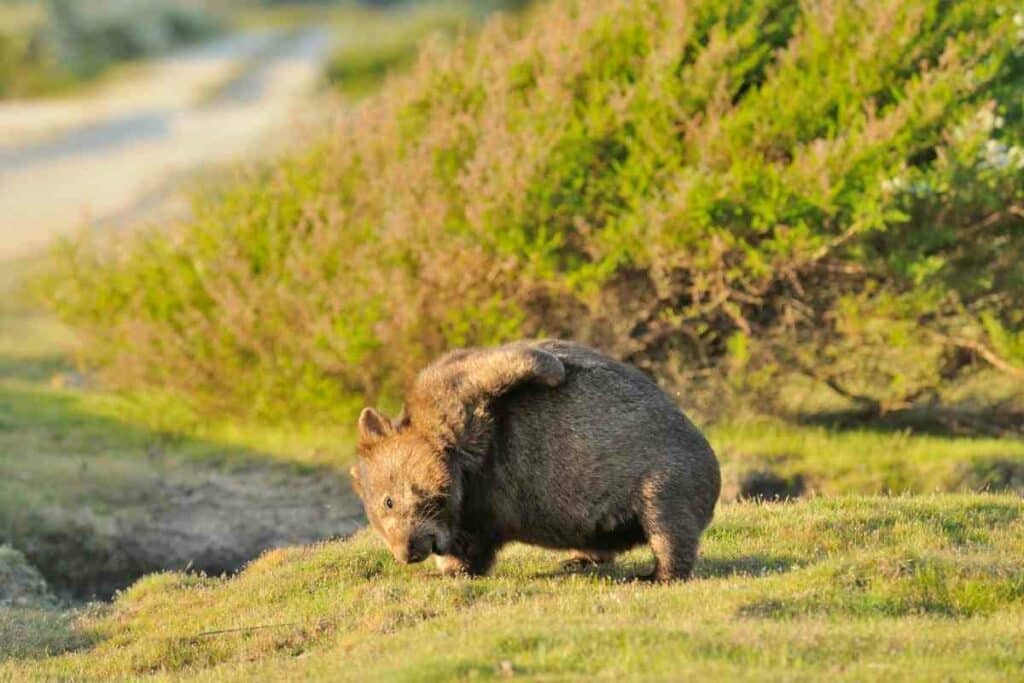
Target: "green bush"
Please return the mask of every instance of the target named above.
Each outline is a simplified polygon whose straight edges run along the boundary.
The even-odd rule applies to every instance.
[[[87,242],[64,247],[51,299],[65,318],[88,333],[87,360],[105,366],[116,382],[186,393],[207,409],[322,418],[347,415],[365,399],[390,398],[421,362],[449,347],[544,334],[581,338],[655,372],[690,394],[723,383],[770,399],[780,373],[804,372],[875,411],[933,398],[938,389],[987,364],[1013,375],[1024,369],[1024,98],[1024,16],[995,1],[839,2],[676,0],[565,2],[542,6],[525,26],[497,18],[474,40],[424,54],[411,74],[372,98],[308,153],[247,177],[199,203],[194,221],[178,230],[149,234],[111,254]]]
[[[453,2],[449,0],[435,0],[426,2],[403,4],[393,8],[368,8],[349,10],[353,16],[342,21],[338,46],[332,54],[326,69],[326,78],[331,85],[346,95],[359,97],[375,91],[391,73],[406,69],[415,63],[422,43],[431,39],[451,39],[478,20],[484,9],[467,2]]]

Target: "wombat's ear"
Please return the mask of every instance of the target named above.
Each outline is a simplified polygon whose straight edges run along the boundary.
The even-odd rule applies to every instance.
[[[358,423],[359,447],[362,452],[393,433],[394,429],[390,421],[373,408],[367,407],[361,412]]]
[[[362,488],[360,483],[359,470],[358,464],[352,466],[349,470],[349,472],[353,488],[360,497],[362,496]]]

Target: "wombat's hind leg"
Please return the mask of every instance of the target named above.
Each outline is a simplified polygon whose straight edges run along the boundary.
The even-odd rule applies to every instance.
[[[655,572],[650,578],[656,581],[686,580],[691,577],[696,557],[701,527],[696,521],[690,509],[690,496],[686,488],[674,486],[671,481],[655,478],[644,484],[640,502],[639,517],[656,560]]]
[[[593,566],[607,565],[613,563],[615,558],[615,553],[611,551],[598,551],[574,550],[570,552],[570,557],[562,563],[563,568],[568,569],[580,569]]]

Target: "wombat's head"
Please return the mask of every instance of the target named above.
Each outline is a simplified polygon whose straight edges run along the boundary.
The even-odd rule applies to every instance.
[[[359,418],[359,461],[350,471],[355,489],[362,501],[370,524],[385,540],[397,560],[404,563],[420,562],[432,554],[447,554],[453,538],[455,519],[454,510],[458,492],[454,490],[453,477],[442,452],[404,424],[395,424],[372,408],[365,408]]]

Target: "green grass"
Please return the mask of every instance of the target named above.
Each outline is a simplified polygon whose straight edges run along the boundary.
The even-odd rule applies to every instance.
[[[1005,679],[1024,664],[1019,633],[1024,626],[1024,505],[1019,497],[975,495],[815,498],[788,504],[725,503],[707,535],[696,582],[656,587],[625,580],[651,567],[647,549],[630,552],[613,571],[565,573],[561,554],[516,546],[504,552],[494,576],[479,580],[438,578],[430,566],[398,567],[370,533],[345,542],[273,551],[230,580],[175,573],[146,576],[109,605],[76,606],[52,601],[0,607],[0,681],[45,679],[108,680],[112,678],[422,680],[500,677],[509,666],[518,675],[547,679],[715,677],[733,679]],[[171,398],[125,396],[79,382],[74,371],[75,336],[16,293],[38,264],[25,262],[0,271],[0,539],[29,546],[33,538],[73,536],[75,510],[101,515],[129,511],[155,492],[156,480],[191,473],[197,483],[214,472],[258,461],[340,467],[353,456],[348,426],[285,428],[204,419]],[[1012,439],[944,437],[866,427],[846,430],[793,424],[778,420],[739,418],[712,426],[708,433],[722,458],[729,498],[744,472],[763,468],[786,476],[803,475],[812,491],[826,495],[987,487],[984,466],[993,462],[1024,463],[1024,442]],[[70,565],[46,568],[69,576],[84,569]]]
[[[706,538],[694,582],[656,586],[627,580],[650,566],[647,550],[632,551],[610,572],[566,573],[555,553],[517,546],[502,554],[494,576],[482,579],[438,578],[430,566],[399,567],[370,534],[362,534],[349,541],[270,552],[233,579],[216,579],[173,573],[148,577],[120,596],[109,610],[80,618],[70,633],[93,645],[46,660],[12,660],[0,666],[0,677],[98,680],[152,675],[160,679],[238,680],[253,679],[427,680],[498,677],[503,663],[517,673],[541,679],[637,678],[655,680],[703,677],[769,680],[864,680],[1005,679],[1024,666],[1024,517],[1024,505],[1018,497],[972,496],[816,499],[794,504],[735,504],[722,507]]]
[[[652,558],[644,548],[627,555],[612,572],[565,574],[559,567],[563,555],[516,546],[504,553],[493,577],[477,580],[439,578],[429,566],[399,568],[371,535],[364,533],[347,542],[271,552],[232,580],[175,573],[145,577],[109,606],[75,607],[59,603],[0,606],[0,681],[63,678],[94,680],[125,678],[422,680],[500,676],[503,661],[518,674],[548,679],[616,677],[657,679],[705,676],[749,678],[931,679],[944,676],[999,680],[1024,662],[1018,632],[1024,625],[1024,525],[1020,498],[966,495],[905,498],[817,498],[784,505],[724,504],[708,534],[695,583],[657,587],[620,581],[648,569]],[[74,534],[66,514],[40,524],[39,511],[90,509],[96,515],[128,510],[153,493],[154,478],[193,472],[197,482],[211,472],[260,459],[306,466],[341,465],[352,456],[347,425],[290,429],[204,420],[169,399],[143,399],[53,381],[73,375],[74,338],[66,329],[11,294],[34,264],[23,264],[0,277],[0,528],[8,541]],[[1024,443],[1010,439],[948,438],[869,429],[837,430],[766,419],[714,425],[709,434],[723,461],[729,497],[742,473],[757,468],[806,477],[810,489],[823,493],[954,490],[966,485],[953,475],[996,457],[1024,462]],[[72,575],[75,566],[47,568]]]
[[[869,425],[847,430],[826,427],[797,425],[776,420],[755,418],[722,424],[710,429],[709,436],[723,464],[726,491],[731,494],[742,474],[757,470],[770,471],[784,477],[803,476],[807,488],[821,494],[921,493],[989,490],[1024,493],[1024,440],[1011,438],[973,438],[924,435],[910,431],[886,430]]]

